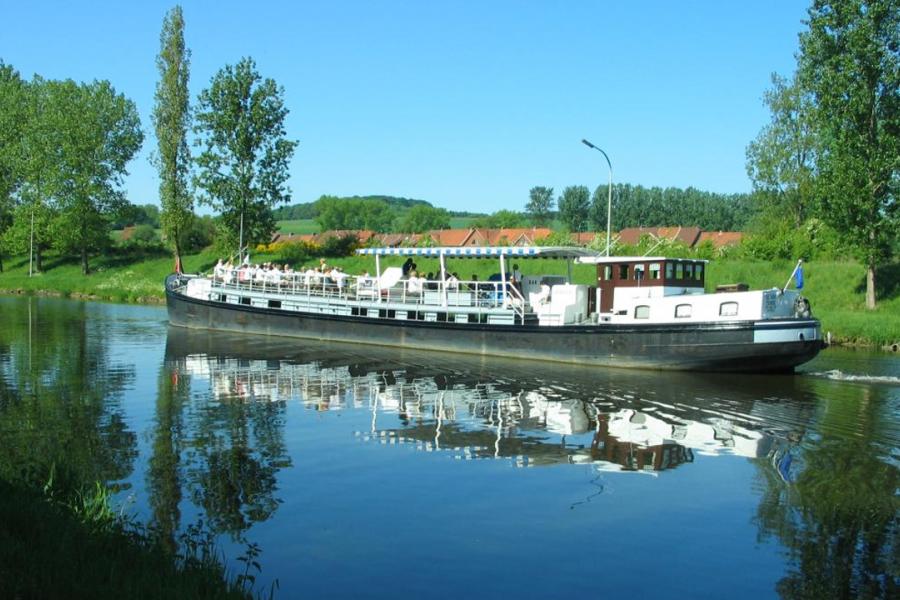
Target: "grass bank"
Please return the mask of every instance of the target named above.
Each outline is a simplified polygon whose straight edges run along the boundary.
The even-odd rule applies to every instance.
[[[255,597],[240,578],[229,579],[212,544],[200,544],[204,549],[177,556],[167,551],[151,535],[131,527],[110,509],[107,496],[98,485],[98,494],[77,494],[72,504],[54,498],[45,491],[0,479],[0,598],[132,598],[207,598],[246,599]]]
[[[881,346],[900,342],[900,264],[887,265],[878,271],[878,307],[874,312],[865,309],[865,270],[860,264],[852,262],[812,262],[805,265],[805,295],[810,298],[814,313],[838,343]],[[94,273],[82,277],[77,261],[52,258],[45,261],[45,272],[30,278],[27,274],[27,259],[20,258],[7,261],[7,272],[0,274],[0,291],[23,293],[50,293],[65,296],[136,302],[161,302],[164,297],[162,282],[172,269],[172,260],[170,256],[127,254],[116,254],[92,260]],[[707,279],[707,290],[724,283],[746,282],[754,289],[784,286],[794,264],[787,261],[775,262],[720,260],[710,264]],[[484,280],[499,269],[494,261],[448,260],[448,270],[459,272],[460,278],[469,279],[474,274]],[[374,273],[374,258],[353,256],[328,259],[328,263],[339,265],[352,275],[367,270]],[[567,273],[563,262],[547,260],[519,261],[524,273]],[[210,269],[218,257],[210,251],[184,257],[185,271],[194,272]],[[594,270],[587,266],[576,266],[572,274],[578,283],[593,283]],[[419,259],[418,270],[423,274],[439,271],[438,260]],[[254,254],[255,262],[274,261],[283,262],[277,255]],[[388,258],[382,261],[382,267],[399,266],[404,258]],[[308,263],[318,263],[313,258]]]

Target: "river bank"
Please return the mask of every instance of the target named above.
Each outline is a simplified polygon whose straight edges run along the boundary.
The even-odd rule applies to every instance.
[[[806,264],[804,293],[811,301],[814,313],[822,322],[823,331],[831,334],[832,343],[839,345],[877,347],[896,351],[900,346],[900,265],[888,265],[879,271],[879,301],[877,310],[869,311],[865,308],[865,270],[859,263],[849,262],[816,262]],[[163,280],[172,270],[172,259],[169,255],[118,253],[93,259],[94,273],[83,276],[76,261],[51,257],[45,260],[45,272],[29,277],[27,256],[6,261],[7,270],[0,274],[0,293],[67,297],[77,299],[156,304],[164,303]],[[744,282],[757,289],[783,286],[793,267],[789,261],[772,262],[723,260],[710,263],[707,278],[707,290],[722,284]],[[460,261],[451,261],[450,270],[458,270],[464,278],[474,273],[484,280],[496,270],[496,265],[489,261]],[[374,260],[368,257],[328,257],[329,264],[340,265],[347,273],[374,272]],[[200,272],[210,270],[219,256],[207,251],[183,257],[185,272]],[[528,272],[565,273],[566,266],[560,261],[533,260],[522,262]],[[587,265],[574,267],[573,276],[578,283],[593,283],[594,269]],[[421,259],[418,270],[423,273],[439,271],[437,260]],[[255,254],[254,261],[285,262],[279,255]],[[384,260],[383,267],[392,265],[391,260]],[[403,259],[392,259],[399,265]]]

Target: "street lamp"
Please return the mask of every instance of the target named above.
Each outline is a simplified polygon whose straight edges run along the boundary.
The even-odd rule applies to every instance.
[[[612,169],[610,160],[607,154],[600,148],[585,139],[581,139],[583,144],[602,153],[608,165],[609,171],[608,196],[607,232],[606,251],[606,255],[608,258],[610,252],[611,238],[611,207],[612,185]]]

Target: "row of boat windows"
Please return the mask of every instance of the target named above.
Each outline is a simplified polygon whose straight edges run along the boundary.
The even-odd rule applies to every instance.
[[[732,316],[737,316],[738,312],[738,302],[722,302],[719,308],[719,316],[727,317]],[[692,304],[680,304],[676,305],[674,314],[675,318],[690,318],[692,315]],[[637,305],[634,310],[634,319],[650,319],[650,305]]]
[[[614,279],[621,280],[646,280],[660,280],[662,267],[660,263],[650,263],[649,265],[637,264],[606,265],[603,267],[602,280],[609,281]],[[665,279],[669,280],[674,279],[681,280],[685,279],[699,281],[703,280],[704,267],[703,263],[670,263],[665,263]]]
[[[488,315],[484,313],[461,313],[459,315],[453,313],[437,312],[432,319],[438,322],[460,322],[460,316],[465,322],[472,323],[488,323]],[[406,318],[410,320],[427,320],[426,311],[401,311],[406,313]],[[377,314],[379,318],[393,319],[397,318],[397,311],[390,309],[380,309]],[[282,303],[278,300],[268,300],[268,308],[282,308]],[[362,316],[361,308],[356,307],[351,307],[351,316]],[[240,304],[250,306],[251,304],[251,297],[240,297]],[[227,302],[227,295],[221,294],[219,298],[221,302]],[[373,311],[369,310],[365,316],[374,317]]]

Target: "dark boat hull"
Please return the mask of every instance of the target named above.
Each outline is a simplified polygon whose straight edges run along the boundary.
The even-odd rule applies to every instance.
[[[191,328],[314,339],[324,341],[370,344],[589,365],[652,369],[743,372],[772,372],[787,371],[814,358],[823,345],[819,339],[800,339],[792,333],[819,329],[815,319],[793,319],[768,325],[765,330],[789,341],[759,342],[759,322],[705,323],[630,326],[613,324],[561,326],[465,324],[318,314],[219,303],[195,299],[171,290],[167,284],[168,318],[173,325]]]

